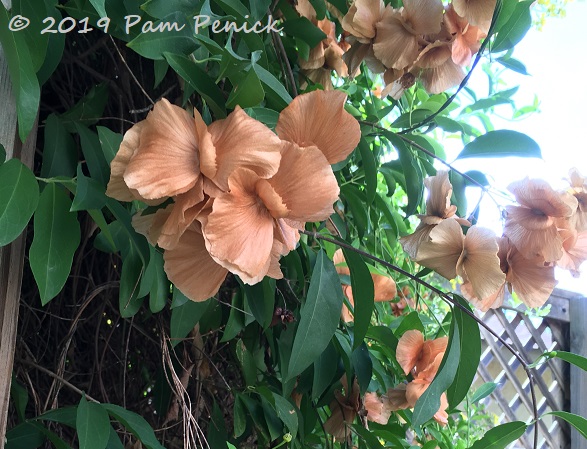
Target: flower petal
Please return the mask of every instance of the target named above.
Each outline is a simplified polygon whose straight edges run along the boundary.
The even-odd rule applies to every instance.
[[[207,247],[213,259],[232,272],[239,275],[244,282],[252,284],[262,279],[266,274],[269,268],[271,251],[273,246],[273,232],[274,220],[265,206],[261,203],[256,191],[256,183],[260,178],[256,173],[244,168],[240,168],[231,175],[228,181],[229,192],[217,197],[214,201],[211,212],[208,216],[203,228],[203,233]]]
[[[213,122],[208,128],[211,135],[213,145],[202,149],[202,159],[209,162],[202,165],[202,173],[224,191],[228,190],[228,178],[237,168],[245,168],[253,172],[260,178],[269,178],[276,173],[280,163],[282,142],[270,129],[260,122],[248,116],[238,105],[235,110],[225,119]]]
[[[334,164],[344,160],[357,146],[361,136],[360,127],[356,119],[343,109],[347,96],[341,91],[314,91],[297,97],[281,112],[275,129],[279,137],[284,140],[295,143],[301,147],[317,146],[326,157],[329,164]]]
[[[396,351],[396,359],[406,375],[416,366],[417,362],[421,355],[424,344],[424,335],[418,330],[407,330],[399,340]]]
[[[377,274],[372,274],[375,295],[374,296],[374,301],[377,302],[390,301],[394,299],[397,294],[397,289],[395,281],[391,277]]]
[[[441,30],[444,8],[441,0],[404,0],[404,10],[402,14],[408,21],[416,34],[427,35],[438,34]]]
[[[140,129],[139,145],[134,155],[129,162],[124,175],[124,180],[128,187],[137,190],[141,196],[147,199],[155,199],[174,196],[185,192],[194,186],[200,176],[198,150],[199,146],[196,135],[196,128],[194,120],[185,110],[169,103],[165,98],[157,102],[147,117],[144,124]]]
[[[422,242],[417,252],[417,257],[415,261],[424,266],[432,269],[447,279],[454,279],[457,274],[457,264],[464,248],[464,236],[460,226],[455,219],[447,219],[438,224],[431,230],[428,241]]]
[[[391,415],[391,411],[390,407],[386,407],[385,403],[382,399],[378,397],[376,393],[366,392],[363,401],[363,405],[367,413],[367,420],[381,424],[386,425]]]
[[[172,250],[165,251],[164,256],[165,263],[164,268],[170,281],[174,283],[180,291],[193,301],[203,301],[215,295],[226,277],[228,271],[213,260],[206,249],[203,237],[199,229],[199,225],[196,221],[182,236],[177,246]]]
[[[374,54],[387,68],[402,69],[406,68],[412,65],[419,55],[418,37],[407,29],[400,13],[396,11],[388,5],[386,8],[381,21],[377,23],[377,33],[373,45],[373,50]]]
[[[144,120],[132,126],[124,135],[119,149],[110,165],[111,169],[110,179],[106,191],[106,195],[121,201],[130,202],[141,198],[137,191],[129,189],[124,180],[123,175],[132,157],[138,149],[141,133],[146,124]]]

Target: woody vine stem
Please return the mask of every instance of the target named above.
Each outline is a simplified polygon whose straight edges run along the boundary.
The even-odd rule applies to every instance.
[[[403,275],[417,283],[427,288],[438,295],[442,300],[451,305],[458,308],[474,320],[485,329],[501,343],[520,363],[525,371],[529,381],[532,404],[532,411],[535,425],[534,432],[533,448],[537,449],[538,445],[538,411],[534,377],[531,366],[519,353],[513,346],[506,341],[472,312],[449,295],[413,274],[397,266],[367,252],[357,248],[343,241],[325,236],[313,231],[300,230],[299,232],[315,239],[325,241],[355,252],[364,257],[371,259],[392,270]]]

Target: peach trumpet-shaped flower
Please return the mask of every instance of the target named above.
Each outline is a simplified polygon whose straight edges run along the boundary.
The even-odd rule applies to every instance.
[[[576,198],[568,193],[559,193],[553,190],[548,183],[542,180],[525,178],[526,179],[509,184],[508,188],[514,195],[520,206],[506,206],[507,215],[504,229],[504,233],[523,256],[529,259],[539,257],[548,263],[558,261],[562,256],[562,246],[563,240],[558,232],[557,219],[569,218],[576,211],[578,203]]]
[[[295,143],[301,147],[317,146],[322,152],[329,164],[335,164],[344,160],[358,145],[361,135],[359,124],[355,118],[344,109],[346,95],[340,91],[315,91],[296,97],[280,114],[275,130],[280,139]]]
[[[443,13],[443,6],[441,0],[405,0],[403,9],[395,10],[390,5],[386,6],[381,19],[376,25],[377,30],[373,45],[374,54],[387,68],[404,69],[412,65],[417,58],[420,51],[420,40],[422,35],[434,35],[440,33]]]
[[[570,187],[569,192],[577,199],[578,203],[577,209],[571,218],[572,225],[578,233],[579,232],[587,231],[587,179],[581,175],[581,174],[576,168],[572,168],[569,172],[569,179]]]
[[[452,0],[452,6],[457,14],[471,24],[471,25],[479,27],[483,32],[487,33],[492,19],[496,4],[496,0]]]
[[[332,204],[338,199],[339,187],[331,168],[320,150],[313,146],[302,148],[292,143],[284,143],[281,164],[277,173],[270,179],[263,179],[250,170],[242,168],[234,171],[228,179],[229,190],[215,198],[210,214],[202,222],[203,235],[210,255],[218,263],[241,277],[244,282],[252,284],[260,281],[269,270],[274,239],[280,239],[281,235],[274,233],[279,230],[286,234],[293,231],[291,224],[310,221],[320,221],[326,219],[333,211]]]
[[[390,301],[394,299],[397,294],[397,288],[394,280],[388,276],[372,273],[371,275],[374,286],[374,301],[379,302]],[[342,249],[338,249],[333,256],[333,260],[337,273],[344,275],[350,275],[350,271],[348,267],[342,266],[342,264],[346,263]],[[342,305],[341,317],[345,323],[354,321],[354,317],[345,304]],[[350,304],[354,307],[354,300],[351,285],[343,285],[343,292]]]
[[[343,29],[349,33],[362,43],[369,44],[376,34],[376,24],[381,20],[385,6],[382,0],[355,0],[342,20],[341,24]]]
[[[530,307],[540,307],[547,301],[557,283],[554,276],[554,267],[545,265],[540,257],[529,259],[525,258],[510,241],[507,237],[498,238],[499,248],[498,256],[500,260],[500,267],[505,276],[505,281],[494,293],[482,298],[475,296],[470,282],[466,282],[460,287],[464,297],[482,311],[486,311],[490,308],[497,308],[503,304],[506,286],[510,293],[514,290],[520,300]]]
[[[353,382],[352,388],[348,389],[348,383],[346,375],[340,380],[346,393],[344,396],[339,390],[335,391],[335,398],[331,403],[329,407],[331,411],[331,415],[324,424],[324,430],[328,433],[334,436],[336,440],[343,441],[349,437],[350,433],[348,426],[352,425],[361,407],[360,392],[358,383],[356,377]]]
[[[454,220],[445,220],[432,229],[429,236],[430,240],[422,243],[418,249],[416,261],[422,265],[432,269],[447,279],[452,280],[458,275],[470,283],[476,297],[484,298],[495,292],[504,283],[505,275],[501,270],[498,255],[498,245],[494,233],[490,230],[474,226],[470,227],[465,237],[459,224]]]
[[[418,249],[421,243],[428,240],[430,233],[435,226],[447,219],[455,219],[459,223],[467,226],[471,224],[468,221],[456,216],[457,207],[451,204],[451,199],[453,188],[449,180],[448,171],[438,171],[436,175],[424,179],[424,183],[429,193],[426,203],[426,213],[418,216],[421,221],[413,234],[399,238],[404,250],[414,260],[417,256]]]
[[[447,9],[444,18],[444,22],[449,33],[454,36],[451,49],[453,62],[458,65],[463,66],[467,66],[470,64],[473,54],[477,53],[481,45],[480,40],[486,37],[486,33],[476,26],[470,24],[456,13],[452,4]]]

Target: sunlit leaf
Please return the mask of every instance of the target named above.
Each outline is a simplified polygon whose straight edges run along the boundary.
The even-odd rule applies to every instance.
[[[525,423],[519,421],[515,421],[499,425],[487,431],[483,437],[472,445],[470,449],[504,449],[507,445],[521,437],[526,430],[527,426]]]
[[[581,416],[571,413],[563,411],[553,411],[545,414],[548,415],[553,415],[564,420],[570,424],[585,438],[587,438],[587,419]]]
[[[501,157],[509,156],[542,158],[540,147],[534,140],[525,134],[516,131],[508,130],[498,130],[488,132],[478,137],[474,140],[466,145],[456,159],[472,158]]]

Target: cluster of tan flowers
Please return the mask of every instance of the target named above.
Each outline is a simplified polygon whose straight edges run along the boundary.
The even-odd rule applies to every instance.
[[[360,138],[359,123],[343,109],[347,97],[340,91],[315,91],[298,97],[280,114],[275,133],[238,107],[225,119],[206,125],[196,109],[193,118],[187,111],[164,100],[159,101],[145,119],[132,127],[125,135],[119,150],[111,165],[111,178],[106,192],[109,196],[122,201],[140,200],[150,205],[162,205],[153,213],[140,212],[132,219],[135,229],[146,236],[150,243],[164,249],[165,270],[169,278],[186,296],[195,301],[202,301],[216,294],[229,271],[236,274],[246,283],[253,284],[268,276],[278,279],[282,277],[278,259],[295,247],[305,222],[322,221],[333,212],[332,204],[338,199],[339,187],[330,165],[345,159],[356,146]]]
[[[390,5],[385,6],[383,0],[355,0],[340,22],[347,36],[346,41],[337,41],[334,34],[334,24],[327,19],[318,21],[314,10],[308,0],[298,0],[297,11],[314,22],[328,37],[312,50],[308,60],[300,60],[301,67],[308,78],[315,82],[319,82],[326,88],[332,88],[330,77],[331,70],[336,70],[339,76],[354,76],[358,73],[361,62],[365,61],[373,72],[382,73],[386,85],[381,95],[390,95],[396,99],[419,78],[427,92],[437,94],[460,83],[465,75],[463,68],[470,64],[472,56],[479,50],[481,40],[487,36],[496,2],[495,0],[455,0],[445,9],[441,0],[404,0],[401,8],[394,8]]]
[[[574,168],[571,172],[571,185],[568,191],[557,192],[543,180],[526,179],[512,183],[507,187],[515,196],[518,206],[507,206],[503,236],[499,238],[490,230],[471,225],[467,221],[455,216],[456,207],[450,204],[452,189],[447,172],[441,171],[425,181],[429,191],[425,215],[420,215],[421,222],[414,233],[399,240],[412,259],[451,280],[459,276],[464,280],[461,289],[464,296],[482,311],[502,306],[506,286],[518,296],[528,307],[538,307],[545,303],[555,286],[554,267],[558,266],[575,272],[587,257],[587,187],[585,179]],[[460,225],[470,226],[465,236]]]

